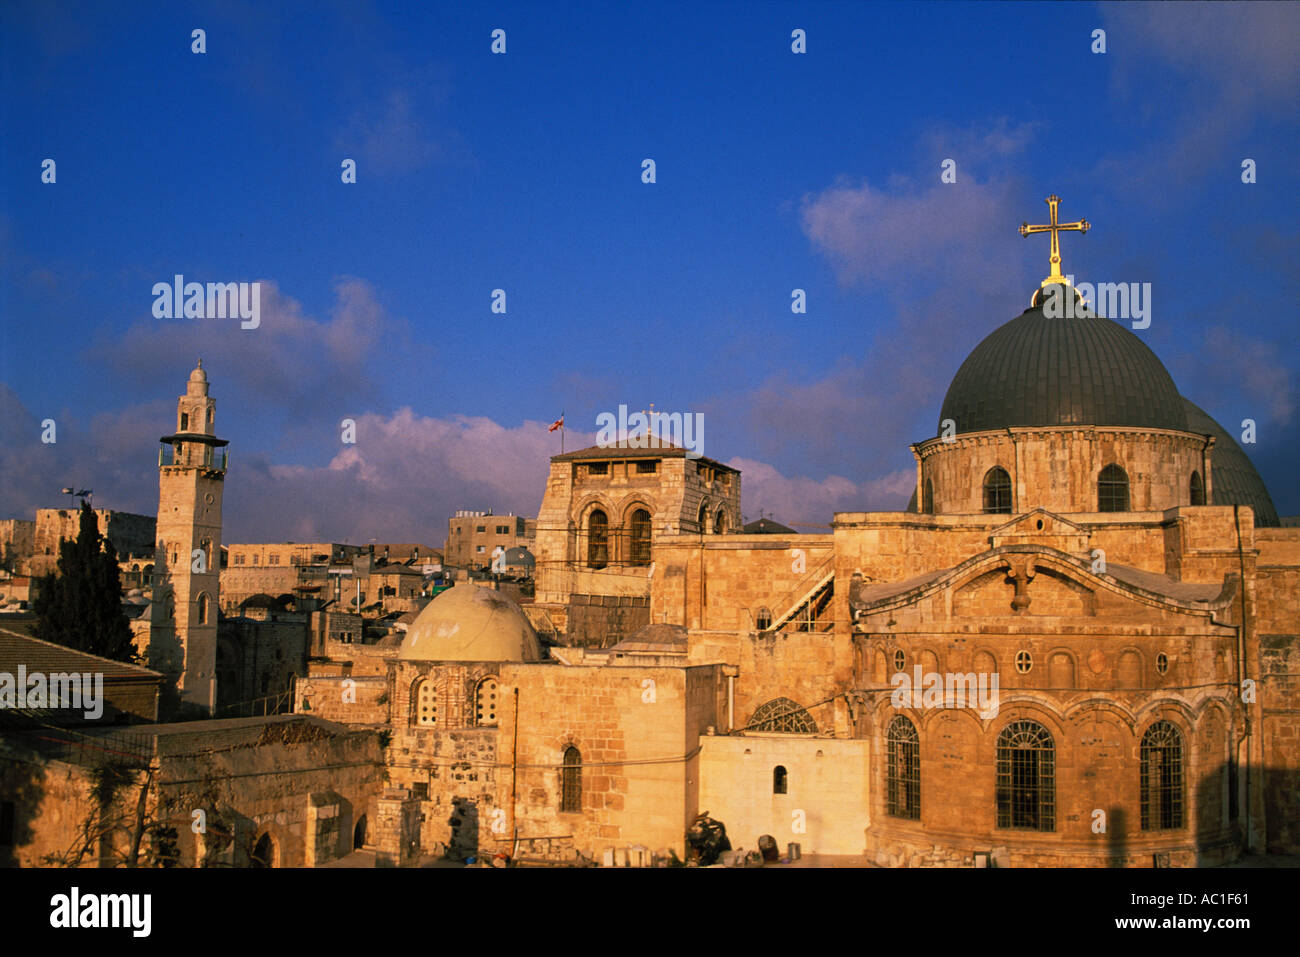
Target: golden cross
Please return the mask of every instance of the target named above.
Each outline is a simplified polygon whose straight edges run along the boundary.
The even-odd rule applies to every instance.
[[[1059,231],[1078,231],[1085,234],[1091,226],[1086,220],[1065,224],[1058,223],[1058,208],[1061,199],[1055,195],[1051,195],[1044,201],[1050,206],[1050,225],[1031,225],[1026,222],[1020,228],[1020,235],[1027,236],[1034,233],[1051,232],[1051,274],[1040,284],[1044,288],[1053,282],[1069,286],[1068,281],[1062,273],[1060,268],[1061,260],[1059,238]]]

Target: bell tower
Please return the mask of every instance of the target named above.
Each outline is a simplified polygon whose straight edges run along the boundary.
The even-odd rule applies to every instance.
[[[200,359],[187,384],[186,393],[178,398],[176,433],[162,437],[159,455],[159,501],[157,519],[157,543],[148,664],[173,680],[183,708],[211,714],[216,704],[216,656],[220,561],[222,496],[228,456],[226,442],[214,434],[215,401],[210,397],[208,380]]]

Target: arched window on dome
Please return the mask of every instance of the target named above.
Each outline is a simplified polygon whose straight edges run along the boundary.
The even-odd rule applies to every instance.
[[[933,481],[927,478],[923,486],[922,497],[922,513],[927,514],[934,514],[933,487]]]
[[[436,688],[434,680],[426,677],[417,680],[412,689],[411,697],[412,707],[410,722],[412,726],[421,727],[432,727],[437,725],[438,711]]]
[[[1190,480],[1190,503],[1194,506],[1202,506],[1206,504],[1205,497],[1204,485],[1199,471],[1194,470],[1191,475]]]
[[[597,509],[591,512],[588,518],[588,566],[594,569],[600,569],[606,567],[608,563],[608,519],[604,511]]]
[[[494,727],[498,725],[497,707],[499,682],[497,676],[487,676],[478,683],[475,695],[475,722],[477,726],[486,727]]]
[[[1047,831],[1055,831],[1055,806],[1054,743],[1049,731],[1037,722],[1024,720],[1010,723],[997,738],[996,801],[997,827]]]
[[[914,724],[907,718],[900,715],[891,720],[887,733],[887,753],[886,776],[887,810],[888,815],[915,820],[919,819],[920,803],[919,740]]]
[[[1103,468],[1098,477],[1098,512],[1127,512],[1129,508],[1129,482],[1127,474],[1123,468],[1116,464],[1111,464]]]
[[[983,512],[988,513],[1012,513],[1012,504],[1011,486],[1009,474],[999,466],[995,466],[986,473],[983,483]]]
[[[581,783],[582,761],[580,752],[576,747],[570,746],[565,749],[563,756],[563,767],[561,773],[561,812],[570,813],[579,813],[581,809]]]
[[[630,520],[630,564],[636,566],[649,566],[651,557],[651,515],[646,509],[637,509],[632,514]]]
[[[1177,829],[1183,826],[1182,734],[1176,726],[1167,721],[1157,721],[1147,730],[1142,739],[1140,753],[1141,830]]]

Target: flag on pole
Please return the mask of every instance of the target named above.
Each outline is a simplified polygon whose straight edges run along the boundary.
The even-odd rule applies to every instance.
[[[562,410],[561,416],[549,426],[548,433],[556,430],[560,430],[561,436],[561,454],[564,454],[564,422],[565,414]]]

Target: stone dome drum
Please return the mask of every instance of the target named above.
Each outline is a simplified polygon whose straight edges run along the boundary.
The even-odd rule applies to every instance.
[[[1155,354],[1141,339],[1115,321],[1097,316],[1050,318],[1039,305],[993,331],[972,351],[953,378],[942,406],[939,423],[951,418],[958,434],[1017,427],[1041,427],[1091,425],[1186,430],[1188,425],[1183,401],[1172,378]]]
[[[440,593],[421,611],[409,628],[398,654],[399,659],[429,661],[538,661],[541,657],[539,642],[535,630],[518,604],[495,589],[464,583]]]
[[[1232,436],[1209,415],[1189,400],[1184,399],[1189,431],[1215,436],[1215,443],[1211,458],[1212,468],[1212,492],[1210,505],[1249,505],[1253,508],[1256,526],[1275,527],[1280,525],[1279,516],[1266,486],[1249,458]]]

